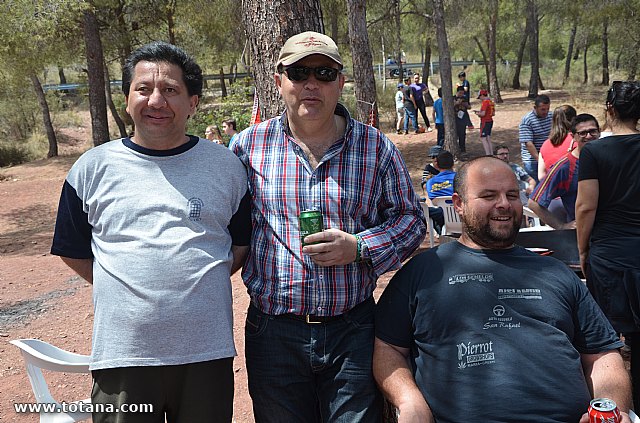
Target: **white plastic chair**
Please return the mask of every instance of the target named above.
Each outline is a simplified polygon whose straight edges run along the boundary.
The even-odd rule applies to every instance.
[[[629,416],[632,422],[633,423],[640,423],[640,417],[639,417],[631,410],[629,410]]]
[[[455,210],[451,197],[452,196],[445,196],[441,197],[437,197],[432,199],[432,203],[437,207],[442,207],[444,214],[444,218],[445,224],[442,229],[442,235],[461,234],[462,232],[462,223],[459,216]]]
[[[81,412],[72,412],[66,413],[62,412],[60,404],[52,397],[41,369],[59,372],[78,373],[89,373],[90,357],[66,351],[40,340],[34,339],[21,339],[9,341],[20,349],[24,360],[28,377],[37,403],[57,404],[56,408],[60,412],[52,413],[40,412],[40,423],[71,423],[85,420],[91,418],[91,413]],[[76,404],[81,403],[90,404],[90,398],[68,404]],[[68,408],[73,409],[78,407],[71,406]]]
[[[435,231],[433,227],[433,223],[429,215],[429,207],[426,203],[421,201],[421,204],[426,221],[427,225],[427,229],[429,238],[430,248],[434,248],[434,233]]]

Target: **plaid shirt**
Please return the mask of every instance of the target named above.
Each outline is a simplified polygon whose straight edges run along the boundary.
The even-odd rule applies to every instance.
[[[402,157],[390,140],[374,128],[351,119],[346,109],[338,104],[335,113],[345,117],[348,123],[345,136],[329,148],[316,169],[312,168],[302,149],[288,133],[285,114],[246,129],[234,141],[230,147],[248,168],[249,188],[252,199],[252,245],[242,275],[253,304],[267,314],[276,315],[286,313],[332,316],[342,314],[370,297],[375,289],[377,277],[390,270],[395,269],[420,245],[426,233],[424,217]],[[340,266],[321,267],[311,261],[309,256],[302,253],[298,216],[302,210],[318,209],[323,214],[324,228],[336,228],[351,234],[359,234],[367,246],[367,261]]]

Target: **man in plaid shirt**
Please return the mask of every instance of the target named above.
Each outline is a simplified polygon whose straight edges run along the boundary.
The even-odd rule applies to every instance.
[[[245,346],[249,384],[256,422],[313,421],[381,422],[381,397],[373,379],[371,367],[374,335],[373,293],[378,276],[399,266],[421,243],[426,233],[424,217],[402,157],[391,141],[376,129],[353,120],[346,109],[338,103],[345,80],[342,61],[334,41],[323,34],[307,32],[290,37],[280,52],[275,80],[287,109],[282,115],[244,130],[229,146],[247,167],[252,205],[252,245],[242,275],[251,297],[245,328]],[[303,210],[321,211],[325,230],[301,240],[298,216]]]

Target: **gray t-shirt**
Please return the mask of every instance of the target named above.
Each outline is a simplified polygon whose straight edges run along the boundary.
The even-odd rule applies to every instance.
[[[169,151],[146,150],[127,139],[112,141],[90,150],[78,159],[68,174],[61,199],[52,253],[73,258],[93,258],[93,297],[95,310],[91,369],[139,366],[176,365],[235,356],[230,278],[232,235],[229,228],[247,190],[246,170],[236,156],[223,146],[193,137],[189,143]],[[248,210],[245,221],[250,228]]]
[[[583,375],[580,354],[601,352],[619,348],[622,344],[584,285],[567,266],[552,258],[539,256],[519,247],[506,250],[483,251],[470,249],[454,241],[416,256],[394,276],[378,302],[376,317],[376,336],[390,344],[410,349],[410,359],[417,384],[431,408],[437,422],[577,422],[589,406],[590,394]]]

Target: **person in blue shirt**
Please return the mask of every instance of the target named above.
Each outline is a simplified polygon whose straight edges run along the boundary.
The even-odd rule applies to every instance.
[[[443,149],[438,155],[435,160],[433,166],[440,172],[426,181],[424,185],[426,193],[426,202],[429,206],[429,217],[434,221],[434,228],[439,235],[444,225],[444,214],[442,208],[438,207],[433,207],[431,200],[437,197],[452,196],[454,191],[453,186],[453,181],[456,173],[453,169],[454,161],[453,154]]]
[[[443,106],[442,99],[442,89],[438,87],[437,93],[439,98],[434,102],[432,115],[432,119],[435,123],[437,131],[437,146],[443,146],[444,144],[445,131],[444,124]]]

